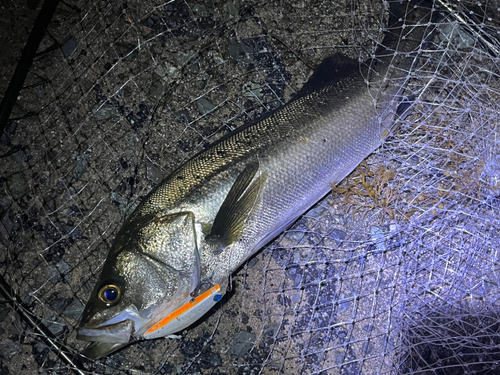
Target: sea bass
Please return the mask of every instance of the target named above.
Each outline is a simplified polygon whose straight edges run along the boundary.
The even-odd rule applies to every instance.
[[[260,121],[240,129],[219,141],[181,166],[157,186],[138,206],[121,228],[104,264],[101,275],[84,310],[77,337],[81,340],[94,342],[83,353],[89,357],[98,358],[107,355],[135,340],[170,336],[181,331],[199,319],[221,299],[227,289],[229,276],[251,256],[295,221],[378,147],[391,132],[396,118],[407,106],[402,97],[402,83],[418,56],[417,51],[430,27],[431,9],[428,2],[413,0],[390,3],[388,28],[383,41],[373,58],[363,64],[339,54],[326,58],[293,100]]]

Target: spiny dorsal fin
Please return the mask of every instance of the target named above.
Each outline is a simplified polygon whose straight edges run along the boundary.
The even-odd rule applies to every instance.
[[[222,251],[224,248],[238,240],[241,236],[243,225],[247,217],[260,194],[262,186],[266,179],[266,174],[264,173],[257,177],[255,181],[251,183],[258,170],[259,166],[258,162],[248,164],[235,181],[219,210],[215,218],[210,233],[205,237],[208,244],[217,245],[216,253]]]
[[[356,72],[359,72],[359,62],[340,53],[337,53],[326,58],[315,70],[313,74],[292,100],[296,100],[312,92],[317,91],[327,86],[333,85],[350,75]]]

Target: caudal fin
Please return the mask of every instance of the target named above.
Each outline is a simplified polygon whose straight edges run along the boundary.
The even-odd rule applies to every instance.
[[[425,36],[431,34],[437,13],[433,9],[433,1],[427,0],[389,0],[389,17],[388,26],[383,41],[375,54],[380,58],[384,56],[394,56],[397,51],[398,54],[411,52],[417,50],[424,41]]]

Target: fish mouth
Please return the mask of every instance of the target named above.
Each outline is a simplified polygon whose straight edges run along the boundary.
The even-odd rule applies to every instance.
[[[128,345],[128,343],[125,344],[123,343],[114,344],[112,343],[92,342],[88,347],[81,352],[82,355],[88,358],[95,360],[109,355],[119,350]]]
[[[122,344],[128,343],[134,329],[134,322],[130,318],[119,323],[95,327],[97,328],[88,328],[84,327],[80,328],[77,335],[77,339],[84,341],[101,342],[101,343]]]

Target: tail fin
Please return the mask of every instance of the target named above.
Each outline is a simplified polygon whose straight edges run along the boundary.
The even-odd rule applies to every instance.
[[[415,51],[423,41],[425,36],[435,19],[437,13],[433,11],[433,0],[389,0],[389,16],[388,27],[381,45],[377,50],[376,55],[380,58],[384,56],[389,56],[394,57],[394,52],[405,53]]]

